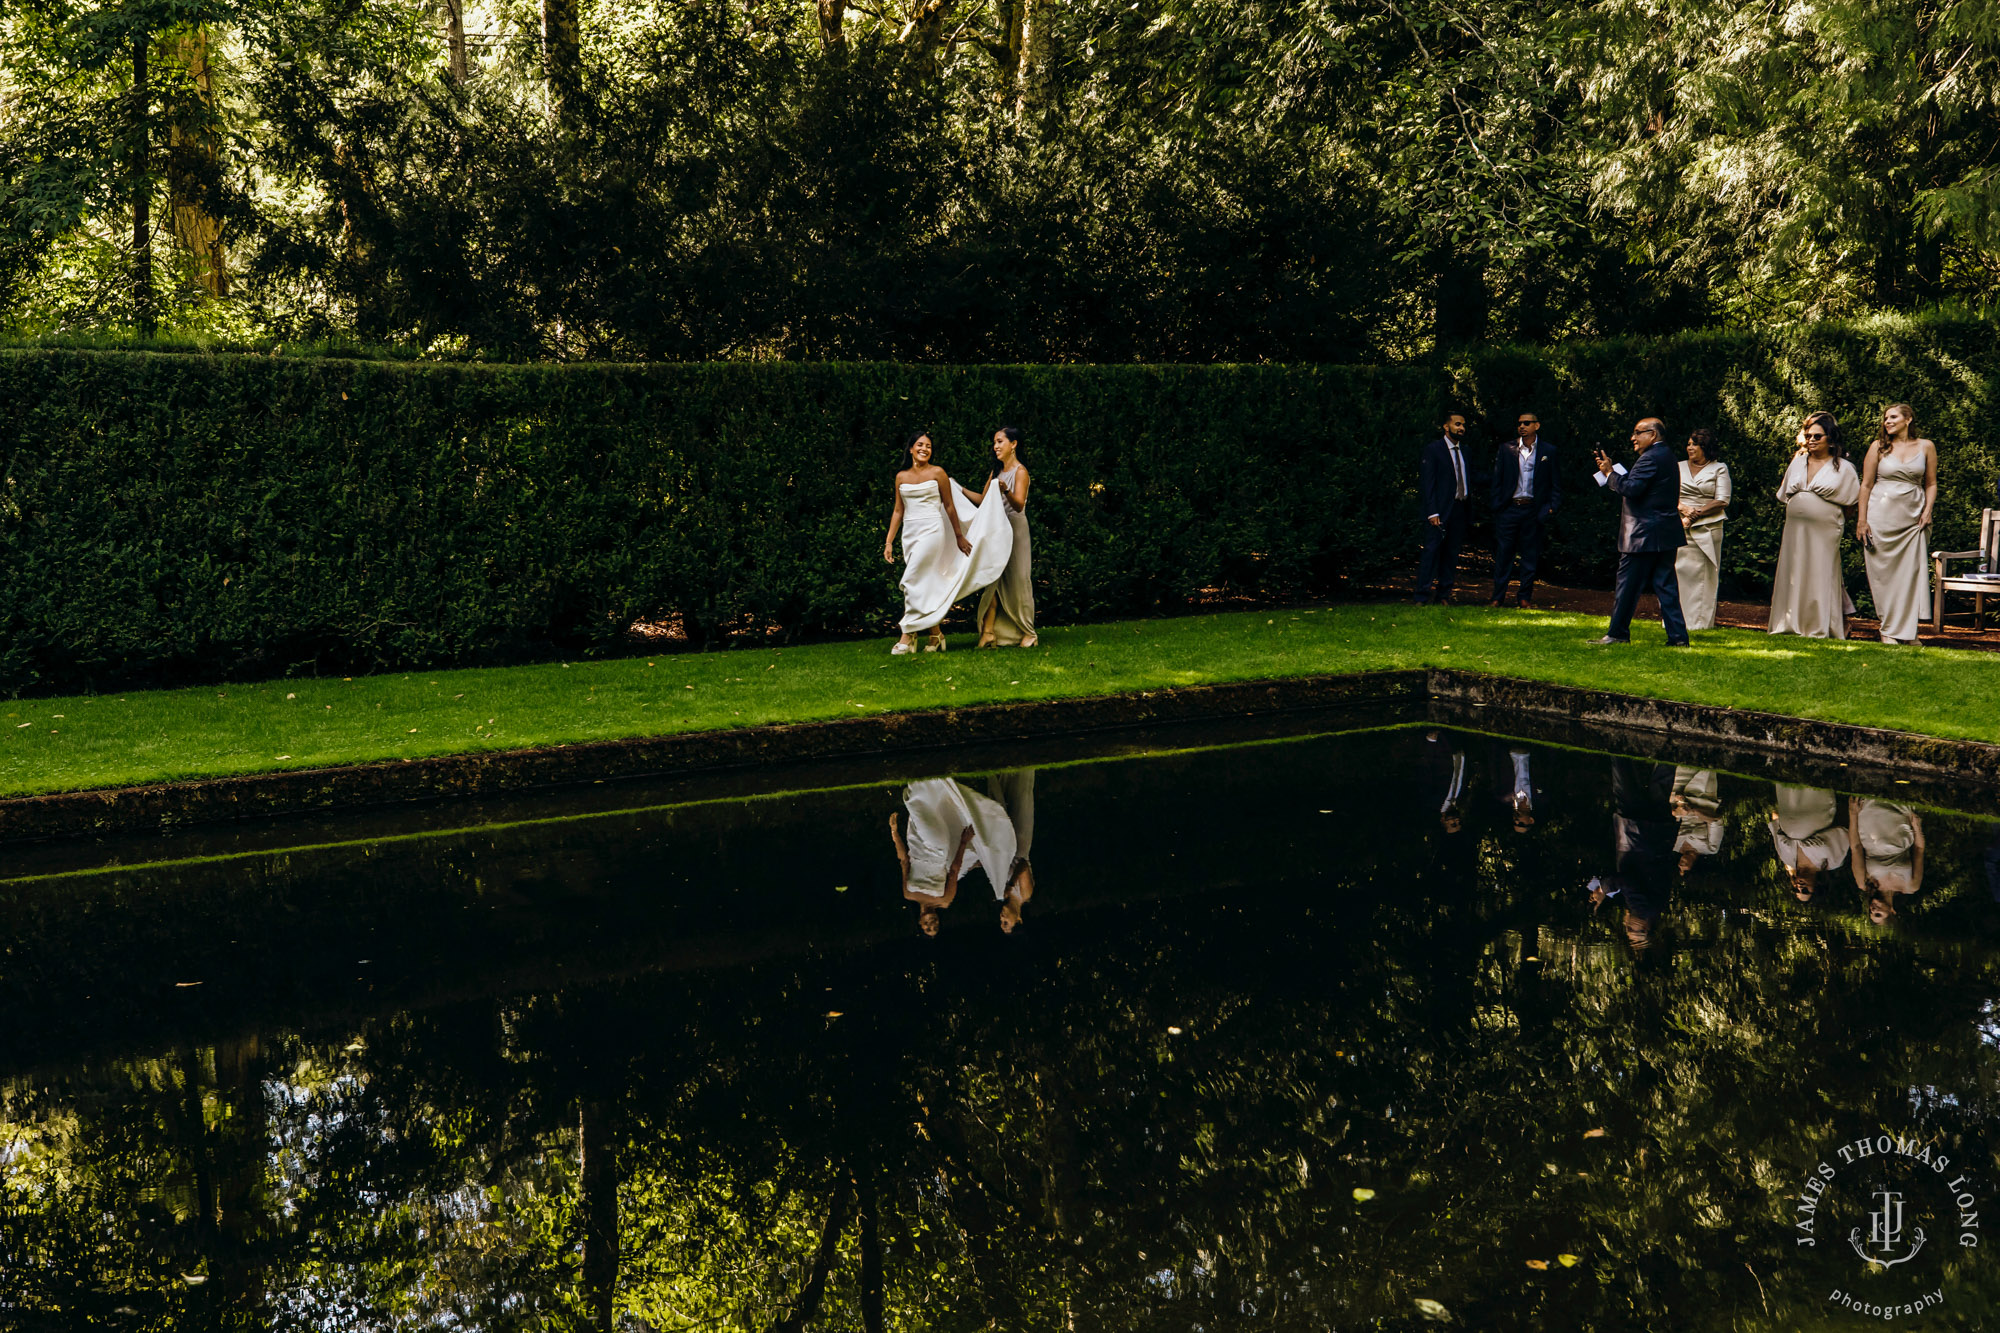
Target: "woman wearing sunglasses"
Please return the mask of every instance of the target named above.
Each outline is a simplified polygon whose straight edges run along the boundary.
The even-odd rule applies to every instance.
[[[1858,475],[1841,451],[1838,425],[1831,413],[1815,412],[1807,417],[1797,438],[1799,447],[1776,494],[1787,514],[1775,576],[1769,622],[1770,633],[1793,633],[1808,637],[1846,638],[1845,617],[1850,606],[1841,575],[1840,546],[1847,508],[1858,501],[1860,486]]]

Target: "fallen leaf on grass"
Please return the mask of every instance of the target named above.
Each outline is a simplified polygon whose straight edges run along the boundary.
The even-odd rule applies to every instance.
[[[1546,1271],[1549,1267],[1548,1261],[1540,1259],[1531,1259],[1526,1261],[1526,1266],[1533,1270],[1540,1271]]]
[[[1414,1303],[1419,1312],[1430,1318],[1437,1319],[1443,1318],[1449,1313],[1443,1304],[1435,1300],[1427,1298],[1417,1298]]]
[[[1565,1253],[1558,1255],[1558,1262],[1565,1268],[1577,1266],[1581,1261],[1580,1257],[1573,1254]]]
[[[1607,1129],[1600,1127],[1587,1130],[1583,1136],[1585,1139],[1604,1137],[1607,1135]]]
[[[1363,1187],[1355,1187],[1352,1192],[1352,1197],[1358,1202],[1367,1202],[1375,1197],[1376,1191]]]
[[[294,757],[288,754],[284,754],[274,757],[278,761],[290,760]]]

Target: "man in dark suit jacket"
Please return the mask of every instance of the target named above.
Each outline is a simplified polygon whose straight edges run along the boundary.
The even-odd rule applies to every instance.
[[[1419,604],[1449,601],[1466,532],[1470,489],[1474,479],[1462,445],[1467,423],[1462,412],[1454,410],[1447,413],[1441,422],[1442,436],[1426,444],[1420,457],[1419,500],[1424,519],[1423,542],[1414,599]]]
[[[1612,787],[1614,818],[1615,871],[1609,878],[1593,879],[1590,885],[1592,907],[1615,897],[1623,910],[1623,928],[1634,953],[1642,956],[1653,941],[1656,925],[1668,901],[1676,868],[1673,847],[1679,830],[1668,801],[1674,774],[1672,766],[1619,757],[1613,760]]]
[[[1520,413],[1517,440],[1500,446],[1492,473],[1491,499],[1495,546],[1495,579],[1492,604],[1502,605],[1517,555],[1520,568],[1518,605],[1531,607],[1545,524],[1558,507],[1560,492],[1554,446],[1539,436],[1539,419],[1532,410]]]
[[[1657,598],[1669,646],[1688,646],[1689,636],[1680,602],[1674,554],[1686,541],[1678,510],[1679,470],[1665,439],[1663,422],[1651,417],[1636,424],[1631,439],[1638,456],[1629,472],[1615,465],[1601,449],[1597,451],[1598,483],[1620,494],[1622,502],[1618,547],[1620,554],[1614,605],[1607,633],[1596,643],[1607,644],[1629,643],[1631,621],[1639,596],[1649,588]]]

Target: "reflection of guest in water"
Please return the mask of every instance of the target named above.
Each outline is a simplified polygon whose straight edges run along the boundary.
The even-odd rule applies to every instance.
[[[1679,856],[1679,867],[1683,875],[1691,870],[1702,856],[1715,855],[1721,850],[1724,822],[1720,814],[1719,781],[1717,772],[1680,766],[1675,769],[1670,804],[1680,828],[1674,847]]]
[[[1905,806],[1874,799],[1850,801],[1849,824],[1854,879],[1862,891],[1869,919],[1876,925],[1888,924],[1896,914],[1895,899],[1900,895],[1913,895],[1921,889],[1925,847],[1922,823],[1915,811]]]
[[[1613,760],[1612,786],[1616,856],[1614,873],[1609,878],[1594,878],[1590,883],[1592,907],[1615,898],[1622,910],[1623,930],[1635,955],[1643,956],[1654,940],[1658,920],[1666,904],[1674,871],[1674,848],[1679,829],[1670,801],[1675,772],[1671,766],[1620,758]]]
[[[912,782],[902,793],[908,816],[907,839],[893,814],[889,825],[901,868],[904,898],[919,904],[918,923],[924,934],[937,935],[941,922],[939,913],[953,902],[960,877],[976,866],[984,868],[997,898],[1004,898],[1007,874],[1016,857],[1016,842],[1011,821],[1000,804],[952,779],[937,778]]]
[[[1774,810],[1768,822],[1778,859],[1788,871],[1794,895],[1802,903],[1811,902],[1818,891],[1821,874],[1846,864],[1850,848],[1849,830],[1839,824],[1836,795],[1829,790],[1775,783]]]
[[[1426,733],[1427,751],[1438,779],[1444,787],[1439,812],[1441,826],[1448,834],[1457,834],[1462,830],[1464,822],[1463,812],[1468,778],[1466,756],[1455,740],[1446,740],[1440,733],[1434,731]]]
[[[1003,807],[1012,824],[1016,842],[1015,854],[1009,867],[1003,889],[1000,922],[1003,932],[1010,933],[1022,922],[1022,907],[1033,897],[1035,885],[1031,856],[1035,813],[1035,768],[1026,768],[995,774],[988,781],[988,794]]]
[[[1504,748],[1496,747],[1495,762],[1496,791],[1493,798],[1508,813],[1516,833],[1524,833],[1535,825],[1535,806],[1537,791],[1532,778],[1530,751],[1517,746]]]

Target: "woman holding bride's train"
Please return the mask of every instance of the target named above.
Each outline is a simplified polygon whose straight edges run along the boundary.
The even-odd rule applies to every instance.
[[[900,531],[905,569],[900,583],[906,600],[900,639],[890,652],[901,655],[915,651],[915,634],[930,631],[924,651],[943,651],[946,645],[940,625],[954,603],[994,582],[1006,570],[1012,551],[1013,530],[1000,486],[990,481],[976,506],[957,492],[945,470],[933,463],[934,449],[930,435],[919,432],[907,444],[909,466],[897,474],[895,501],[883,550],[885,563],[895,563],[894,546]]]

